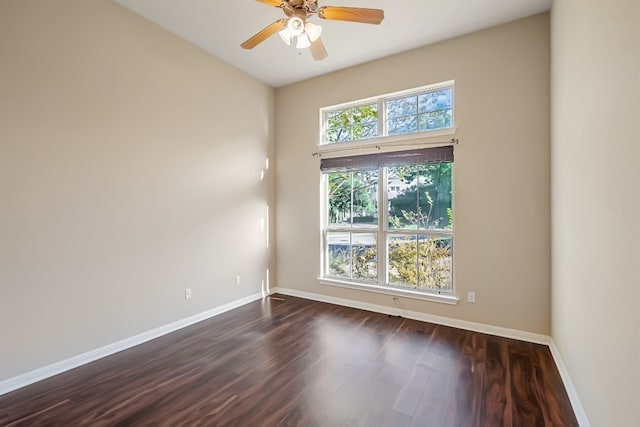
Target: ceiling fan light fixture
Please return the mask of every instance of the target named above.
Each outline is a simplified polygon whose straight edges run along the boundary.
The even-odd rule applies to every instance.
[[[297,39],[297,41],[296,48],[301,49],[307,48],[311,46],[311,41],[309,37],[306,33],[302,33],[304,34],[299,35]]]
[[[305,26],[305,32],[309,38],[310,42],[314,42],[318,40],[319,39],[322,32],[322,27],[319,25],[314,24],[310,22],[308,22]]]
[[[290,18],[289,19],[287,23],[287,28],[291,33],[292,36],[297,36],[301,35],[304,31],[305,27],[305,25],[302,19],[298,17],[295,16]]]
[[[292,41],[293,37],[292,33],[291,32],[287,26],[286,28],[280,31],[279,35],[285,44],[290,45]]]

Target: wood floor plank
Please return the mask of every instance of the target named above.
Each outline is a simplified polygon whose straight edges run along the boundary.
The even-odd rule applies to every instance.
[[[484,415],[486,421],[489,425],[508,426],[512,425],[510,390],[510,382],[507,347],[507,341],[497,337],[488,337],[487,342],[485,366],[484,365],[486,381],[483,389]]]
[[[60,426],[79,425],[102,426],[331,426],[578,426],[566,393],[548,347],[448,327],[279,295],[248,304],[210,319],[0,397],[0,426]]]
[[[412,417],[414,416],[419,404],[426,385],[432,373],[432,369],[426,366],[417,363],[413,368],[407,380],[402,384],[393,404],[392,408],[397,411]]]

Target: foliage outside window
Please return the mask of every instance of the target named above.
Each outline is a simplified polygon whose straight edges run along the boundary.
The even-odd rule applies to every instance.
[[[361,171],[332,173],[328,174],[328,228],[326,238],[328,242],[328,257],[329,263],[328,274],[341,279],[353,279],[376,283],[378,276],[377,270],[378,248],[377,239],[378,217],[378,170],[362,170]]]
[[[369,165],[341,170],[325,171],[327,206],[324,231],[325,249],[324,277],[344,281],[381,286],[445,292],[451,292],[453,285],[453,257],[452,160],[438,162],[406,163],[406,157],[400,154],[395,161],[391,153],[391,162],[384,159],[374,168]],[[370,159],[365,159],[365,163],[371,163]]]
[[[327,112],[327,123],[329,124],[326,130],[326,140],[333,142],[346,142],[373,138],[378,136],[378,105],[373,103],[331,112]]]
[[[452,83],[446,83],[397,94],[392,94],[370,100],[365,102],[343,106],[328,108],[323,110],[324,129],[322,144],[330,144],[366,140],[379,137],[409,134],[452,128],[453,124],[453,88]]]

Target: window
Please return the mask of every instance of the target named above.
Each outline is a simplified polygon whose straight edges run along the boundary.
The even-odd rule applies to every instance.
[[[448,293],[453,292],[453,209],[452,196],[453,146],[445,146],[383,153],[322,159],[321,164],[325,191],[323,279],[393,289],[416,290],[425,292]]]
[[[322,145],[368,140],[384,137],[410,134],[427,133],[453,127],[453,81],[415,89],[339,106],[322,109],[323,129]]]
[[[321,109],[322,135],[319,151],[322,155],[321,168],[323,179],[324,211],[322,215],[323,249],[321,280],[326,283],[362,288],[382,292],[407,294],[447,302],[458,301],[453,294],[453,149],[451,145],[426,148],[418,138],[454,133],[454,81],[443,83]]]

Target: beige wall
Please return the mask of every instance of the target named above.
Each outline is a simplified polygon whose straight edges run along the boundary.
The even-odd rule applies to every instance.
[[[66,0],[46,1],[4,0],[0,2],[0,338],[0,381],[81,353],[259,292],[270,261],[260,223],[274,196],[271,170],[261,183],[260,172],[273,150],[274,90],[109,1]],[[193,299],[186,303],[183,290],[193,289]],[[235,275],[241,275],[241,285],[235,285]]]
[[[554,2],[552,12],[552,170],[553,288],[552,335],[566,364],[591,424],[595,426],[638,426],[638,385],[640,381],[640,314],[636,305],[640,297],[637,265],[640,252],[640,189],[640,144],[635,124],[640,116],[640,5],[634,0],[597,1],[593,0],[559,0]]]
[[[368,303],[393,306],[392,297],[319,285],[317,279],[320,270],[319,161],[312,156],[318,142],[319,108],[335,104],[452,79],[456,81],[456,120],[460,145],[455,147],[455,277],[457,294],[461,296],[472,290],[477,293],[477,303],[470,304],[463,300],[456,306],[406,299],[402,303],[410,310],[544,334],[550,333],[549,79],[549,15],[543,14],[281,88],[276,90],[277,222],[277,286],[284,288],[364,301]]]

